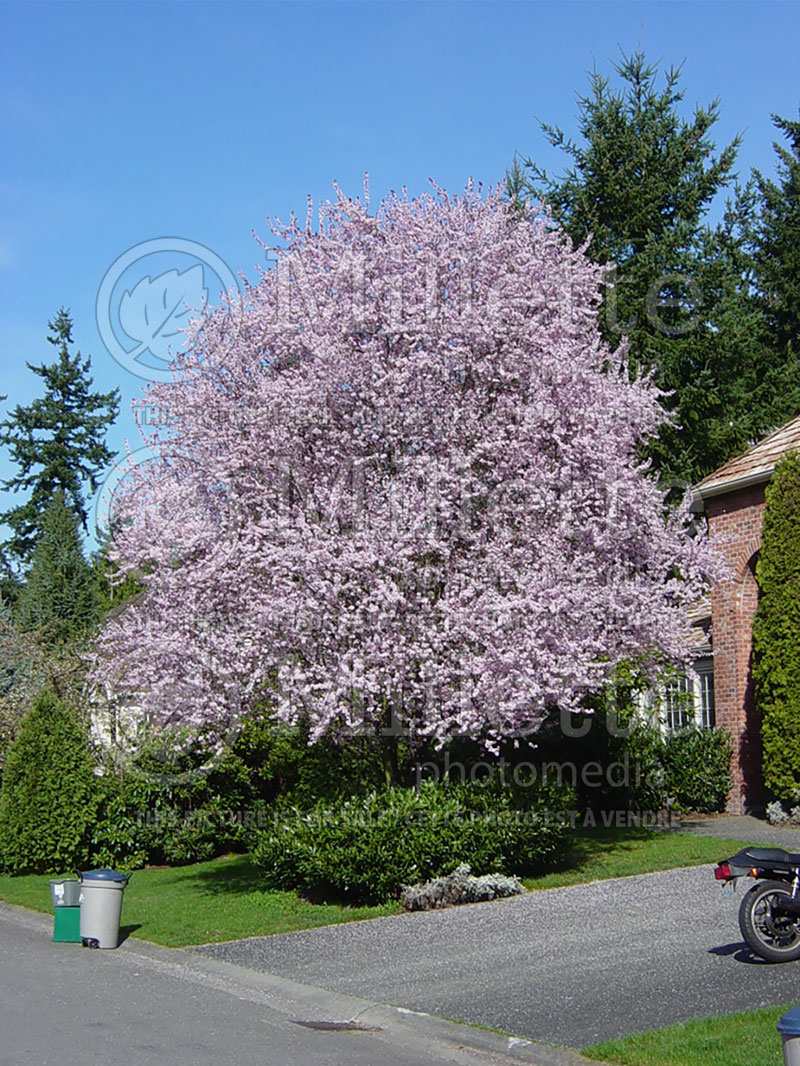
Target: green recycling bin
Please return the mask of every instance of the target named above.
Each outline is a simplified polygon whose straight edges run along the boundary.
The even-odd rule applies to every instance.
[[[80,878],[81,901],[80,906],[80,934],[83,945],[92,948],[113,949],[118,947],[120,920],[124,889],[128,880],[128,875],[104,868],[81,873]]]
[[[54,909],[54,927],[53,942],[81,943],[80,926],[80,883],[78,879],[50,880],[51,898]]]

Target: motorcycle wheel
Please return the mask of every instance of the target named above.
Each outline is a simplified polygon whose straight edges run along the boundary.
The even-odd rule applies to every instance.
[[[754,886],[742,900],[739,911],[740,930],[747,945],[754,953],[769,962],[788,962],[800,958],[800,919],[773,913],[775,904],[784,899],[792,899],[791,885],[777,881],[762,881]]]

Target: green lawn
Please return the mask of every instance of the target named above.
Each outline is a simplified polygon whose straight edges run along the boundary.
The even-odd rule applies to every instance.
[[[637,828],[598,828],[594,829],[578,829],[568,866],[561,870],[538,877],[524,879],[525,886],[532,889],[547,889],[612,878],[716,862],[738,852],[748,842],[673,832],[660,832]]]
[[[607,1042],[583,1049],[583,1053],[591,1058],[623,1066],[783,1066],[782,1041],[776,1029],[777,1021],[793,1004],[789,1005],[712,1018],[694,1020],[687,1023]]]
[[[310,903],[294,893],[264,890],[261,871],[246,857],[228,857],[184,867],[145,869],[134,873],[125,892],[122,922],[124,932],[170,947],[281,933],[401,912],[397,903],[374,907],[346,907],[332,903]],[[578,832],[569,868],[525,881],[527,888],[544,889],[633,874],[713,862],[742,848],[742,842],[640,829],[582,829]],[[21,876],[0,876],[0,900],[50,913],[49,876]]]
[[[174,947],[279,933],[396,913],[401,909],[398,904],[374,907],[345,907],[332,904],[312,904],[289,892],[265,891],[262,886],[263,872],[245,857],[228,857],[184,867],[147,869],[134,872],[125,891],[122,916],[122,932],[169,947]],[[45,912],[51,911],[49,882],[52,875],[18,877],[0,876],[0,900]]]

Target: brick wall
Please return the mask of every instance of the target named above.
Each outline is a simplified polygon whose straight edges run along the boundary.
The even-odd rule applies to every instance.
[[[761,540],[764,505],[764,486],[760,485],[709,498],[706,503],[710,534],[719,540],[730,569],[729,579],[713,588],[710,595],[712,614],[712,641],[714,652],[714,681],[717,724],[727,729],[733,737],[732,785],[727,807],[728,813],[743,813],[764,801],[759,731],[755,710],[751,669],[751,627],[757,604],[757,588],[754,571]]]

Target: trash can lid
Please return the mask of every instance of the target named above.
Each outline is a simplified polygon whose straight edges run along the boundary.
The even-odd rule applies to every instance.
[[[796,1036],[800,1036],[800,1006],[791,1009],[783,1015],[777,1024],[778,1031],[781,1035]]]
[[[97,870],[81,872],[81,881],[107,881],[120,883],[127,881],[128,876],[108,868],[95,869]]]

